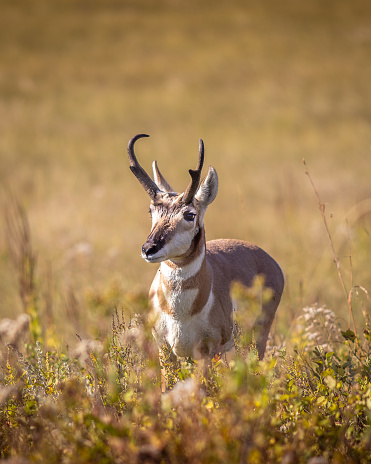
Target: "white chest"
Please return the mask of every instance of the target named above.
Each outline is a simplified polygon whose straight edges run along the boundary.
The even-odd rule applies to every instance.
[[[163,311],[159,308],[154,308],[157,316],[155,327],[155,337],[160,344],[167,342],[172,349],[176,356],[185,357],[197,357],[197,352],[199,351],[201,343],[207,338],[211,341],[217,336],[211,327],[209,321],[209,314],[213,303],[214,297],[212,292],[210,292],[209,298],[202,311],[195,315],[191,316],[186,315],[183,317],[175,317]]]
[[[161,290],[164,297],[167,305],[169,309],[172,313],[177,314],[177,318],[183,318],[187,316],[191,311],[195,300],[197,296],[199,291],[197,288],[191,289],[183,290],[179,281],[179,285],[173,285],[171,288],[167,287],[162,281],[161,286]]]

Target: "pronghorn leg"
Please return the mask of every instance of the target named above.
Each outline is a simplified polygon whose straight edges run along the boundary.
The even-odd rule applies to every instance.
[[[203,347],[203,373],[205,393],[207,393],[207,389],[209,384],[210,376],[210,372],[212,368],[213,364],[213,359],[216,362],[220,360],[228,365],[226,354],[222,354],[224,350],[223,350],[221,345],[217,345],[211,348],[209,343],[205,343]]]
[[[210,384],[210,373],[212,366],[212,358],[211,356],[207,356],[203,358],[203,369],[202,371],[203,377],[200,388],[202,393],[206,396],[208,395],[208,392]]]
[[[225,365],[225,366],[229,368],[229,366],[232,360],[234,360],[236,355],[236,350],[234,346],[233,347],[233,348],[225,353],[222,358],[223,362]]]
[[[178,362],[177,358],[168,345],[163,346],[165,347],[159,349],[159,357],[161,369],[161,390],[164,394],[168,388],[168,381],[167,369],[171,368],[173,372],[178,366]]]
[[[167,383],[166,378],[166,369],[164,364],[162,360],[163,360],[164,354],[162,350],[160,348],[159,353],[159,357],[161,369],[161,392],[164,393],[166,392]]]
[[[203,383],[203,387],[206,393],[208,382],[209,384],[210,371],[212,364],[212,360],[217,351],[212,345],[210,339],[204,339],[198,347],[198,355],[203,361],[202,367]]]
[[[212,365],[212,359],[209,355],[208,357],[205,357],[203,361],[203,377],[205,381],[205,385],[207,385],[209,379],[210,373],[210,369]]]
[[[256,345],[259,359],[262,360],[264,356],[267,342],[269,334],[275,315],[279,302],[273,297],[268,303],[264,304],[262,309],[262,313],[257,319],[254,324],[253,331],[254,336],[256,341]]]

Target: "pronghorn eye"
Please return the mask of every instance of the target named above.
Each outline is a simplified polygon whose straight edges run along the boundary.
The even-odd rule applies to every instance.
[[[190,222],[193,221],[196,215],[194,213],[190,212],[185,212],[183,216],[185,220]]]

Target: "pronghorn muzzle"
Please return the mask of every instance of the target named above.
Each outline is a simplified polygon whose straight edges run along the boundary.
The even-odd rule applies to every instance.
[[[148,240],[150,241],[146,241],[144,245],[142,247],[142,257],[145,259],[151,259],[160,249],[160,245],[158,242],[156,243],[152,240]]]
[[[165,244],[165,237],[164,230],[160,229],[154,229],[147,238],[146,242],[143,245],[141,254],[144,259],[149,262],[154,261],[162,257],[161,253],[159,253]],[[156,255],[160,254],[160,256]]]

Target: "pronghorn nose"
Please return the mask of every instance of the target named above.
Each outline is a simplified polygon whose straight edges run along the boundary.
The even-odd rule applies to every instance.
[[[148,256],[154,254],[158,251],[158,245],[150,242],[146,242],[142,247],[142,251],[144,255]]]

